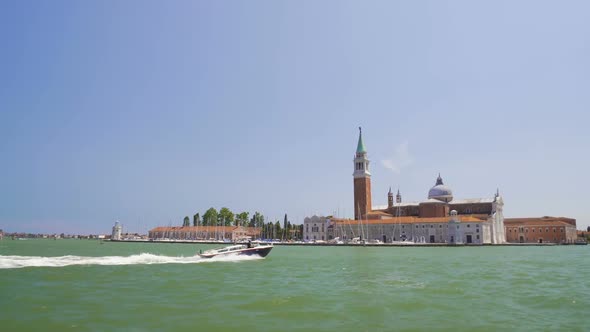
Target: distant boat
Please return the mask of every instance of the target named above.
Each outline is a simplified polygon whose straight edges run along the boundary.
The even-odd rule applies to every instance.
[[[393,241],[390,243],[397,245],[412,245],[416,244],[416,242],[408,240],[405,240],[401,241]]]
[[[244,244],[234,245],[226,247],[207,250],[198,254],[201,258],[210,258],[218,256],[235,255],[257,256],[261,257],[265,257],[269,254],[273,247],[272,243],[270,244],[264,244],[253,243],[249,242],[248,244]]]

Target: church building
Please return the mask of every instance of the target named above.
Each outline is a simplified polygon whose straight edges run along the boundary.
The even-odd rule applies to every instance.
[[[507,242],[504,229],[503,200],[498,191],[490,198],[455,199],[451,188],[445,184],[439,173],[434,185],[428,192],[427,199],[416,202],[403,202],[399,189],[394,198],[391,188],[387,194],[388,206],[372,206],[371,193],[371,176],[367,151],[363,141],[361,128],[359,128],[359,137],[354,162],[353,182],[354,186],[354,220],[331,218],[327,238],[337,238],[342,241],[361,240],[386,243],[450,243],[499,244]]]

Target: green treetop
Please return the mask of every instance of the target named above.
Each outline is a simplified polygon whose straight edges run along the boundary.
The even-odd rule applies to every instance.
[[[203,216],[203,225],[214,226],[216,225],[218,218],[218,213],[216,209],[212,207],[207,210]]]

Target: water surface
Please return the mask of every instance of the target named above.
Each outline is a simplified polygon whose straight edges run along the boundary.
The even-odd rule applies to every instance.
[[[213,247],[209,245],[135,243],[102,243],[91,240],[36,240],[16,241],[0,240],[0,329],[4,331],[59,331],[63,330],[102,331],[124,330],[129,331],[294,331],[489,330],[550,330],[589,331],[587,318],[590,311],[590,273],[589,246],[529,247],[428,247],[424,248],[326,247],[275,247],[266,259],[234,258],[207,260],[193,256],[199,250]]]

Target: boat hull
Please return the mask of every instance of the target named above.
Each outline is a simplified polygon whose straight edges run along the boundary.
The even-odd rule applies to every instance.
[[[269,254],[273,247],[274,246],[265,246],[263,247],[259,247],[243,249],[235,251],[224,252],[220,253],[205,253],[199,254],[200,257],[205,258],[210,258],[220,256],[235,255],[254,256],[265,257]]]

